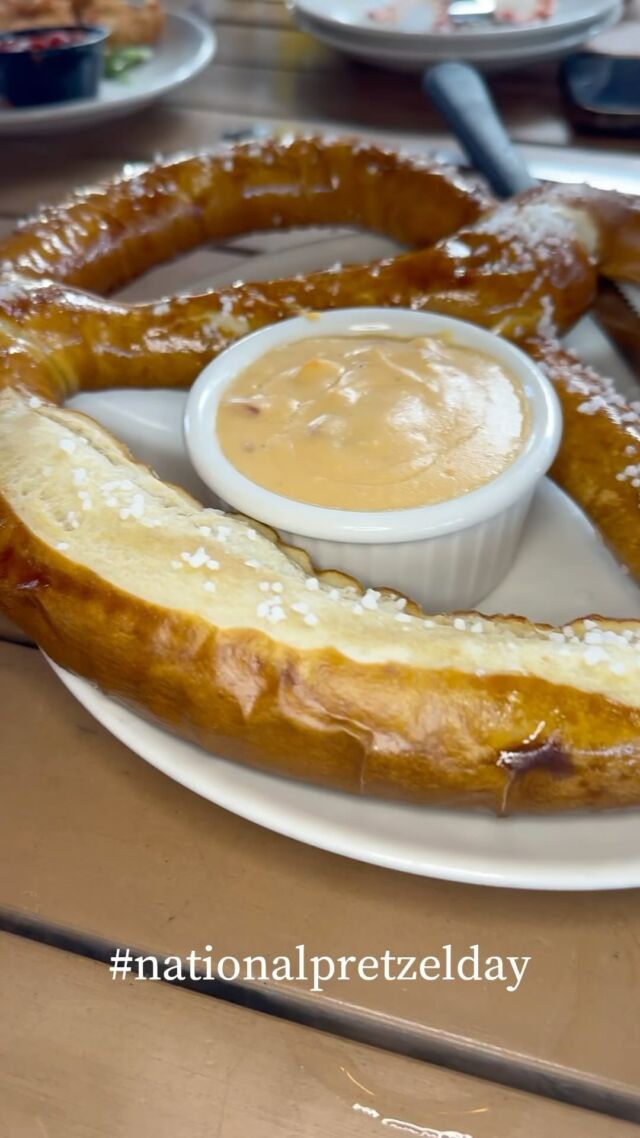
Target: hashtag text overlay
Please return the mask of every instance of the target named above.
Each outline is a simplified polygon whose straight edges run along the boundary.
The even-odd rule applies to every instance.
[[[312,992],[320,992],[327,982],[358,980],[368,982],[379,980],[393,983],[422,982],[492,982],[504,986],[507,992],[517,992],[531,960],[531,956],[484,955],[478,943],[456,952],[450,944],[440,946],[437,952],[427,955],[398,955],[389,950],[379,955],[363,956],[347,955],[337,956],[309,954],[304,944],[296,945],[291,954],[268,957],[260,955],[238,957],[231,955],[215,956],[212,944],[206,944],[201,954],[193,950],[184,957],[168,956],[163,959],[134,953],[130,948],[117,948],[110,958],[110,969],[113,979],[163,980],[173,982],[225,981],[253,981],[306,984]]]

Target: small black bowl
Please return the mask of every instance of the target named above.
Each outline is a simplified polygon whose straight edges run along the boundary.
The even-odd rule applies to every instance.
[[[78,25],[74,26],[26,29],[0,35],[0,95],[16,108],[96,97],[104,66],[104,44],[109,34],[104,28]]]

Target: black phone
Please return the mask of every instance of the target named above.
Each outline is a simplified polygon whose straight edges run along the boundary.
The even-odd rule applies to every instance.
[[[581,52],[565,58],[561,66],[560,81],[568,112],[573,123],[577,128],[586,131],[628,135],[640,134],[640,57],[611,56],[597,53]]]

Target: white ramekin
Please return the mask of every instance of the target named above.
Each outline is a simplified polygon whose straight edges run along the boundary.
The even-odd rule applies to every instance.
[[[335,310],[298,317],[268,326],[238,341],[207,366],[196,381],[188,397],[184,424],[186,444],[197,473],[224,505],[274,527],[287,543],[305,548],[318,568],[342,570],[369,586],[390,586],[415,599],[431,612],[472,608],[497,585],[512,564],[534,491],[557,454],[562,426],[560,407],[553,388],[533,362],[512,344],[481,328],[456,319],[409,310],[372,308]],[[479,488],[443,503],[398,510],[360,512],[315,506],[266,490],[240,473],[223,454],[215,429],[219,401],[228,385],[245,368],[275,346],[311,337],[343,335],[386,335],[409,338],[445,333],[464,347],[480,350],[503,363],[522,383],[531,407],[532,428],[522,451],[505,472]]]

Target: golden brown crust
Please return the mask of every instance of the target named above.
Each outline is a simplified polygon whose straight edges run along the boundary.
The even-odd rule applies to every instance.
[[[640,224],[635,202],[591,193],[538,194],[492,211],[485,196],[454,173],[362,144],[305,139],[257,144],[161,166],[77,197],[24,226],[0,248],[0,387],[13,387],[57,403],[76,390],[121,385],[188,385],[205,362],[240,334],[303,309],[373,303],[409,305],[472,319],[515,339],[546,367],[562,398],[567,428],[554,475],[598,524],[604,535],[640,580],[639,496],[632,469],[640,436],[639,418],[596,376],[544,337],[568,326],[591,303],[598,260],[619,270],[623,257],[618,228],[626,222],[631,253],[624,266],[631,277],[640,275],[635,252]],[[399,662],[367,663],[329,646],[298,649],[258,627],[228,627],[144,600],[66,557],[24,523],[11,505],[11,487],[0,485],[0,609],[17,621],[56,660],[217,754],[330,786],[419,802],[476,803],[507,810],[622,806],[640,803],[640,708],[615,690],[615,678],[599,690],[533,674],[456,668],[445,658],[437,668]],[[311,222],[352,223],[380,230],[410,244],[437,244],[388,261],[262,285],[237,286],[198,297],[130,307],[89,298],[74,287],[109,291],[167,255],[214,236]],[[611,637],[639,643],[640,624],[593,621],[591,637]],[[500,625],[518,657],[518,623],[502,621]],[[640,652],[630,665],[640,676]]]
[[[51,658],[218,756],[341,790],[415,802],[488,807],[501,814],[521,810],[545,811],[635,805],[640,799],[640,710],[570,687],[512,674],[472,675],[449,668],[422,670],[399,664],[363,664],[329,649],[298,652],[254,629],[218,629],[178,611],[157,608],[125,593],[40,543],[4,505],[0,535],[0,607],[35,639]]]
[[[408,245],[424,247],[477,219],[492,201],[476,184],[451,167],[350,138],[288,137],[222,147],[212,153],[180,158],[145,167],[128,167],[121,176],[96,187],[79,191],[59,205],[47,207],[23,223],[1,246],[3,274],[13,271],[33,277],[50,277],[62,283],[106,294],[152,267],[208,240],[230,237],[252,230],[288,228],[313,224],[350,224],[383,233]]]
[[[551,472],[552,477],[587,513],[618,558],[640,584],[640,403],[632,407],[616,392],[613,382],[600,376],[557,343],[530,338],[521,345],[542,367],[554,384],[562,405],[564,426],[562,444]]]

